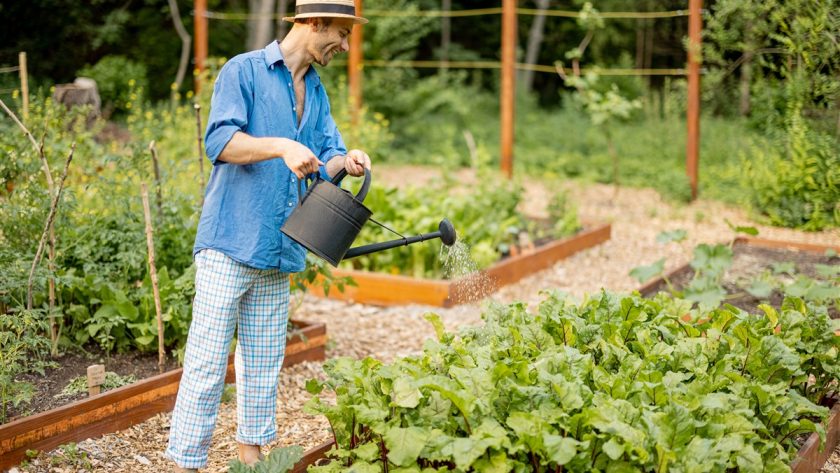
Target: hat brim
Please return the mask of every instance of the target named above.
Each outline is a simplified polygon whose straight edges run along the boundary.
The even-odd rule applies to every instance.
[[[297,19],[316,18],[337,18],[352,19],[354,24],[365,24],[369,22],[369,20],[365,18],[352,15],[337,13],[305,13],[299,14],[293,17],[283,17],[283,20],[289,22],[293,22]]]

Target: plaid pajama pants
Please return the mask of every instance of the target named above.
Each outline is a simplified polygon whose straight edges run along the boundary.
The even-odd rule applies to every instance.
[[[278,378],[284,357],[289,297],[289,276],[279,271],[255,269],[235,261],[220,252],[207,249],[196,254],[196,293],[193,305],[193,316],[187,342],[182,377],[172,418],[167,456],[183,468],[200,468],[205,466],[223,389],[230,344],[236,328],[238,339],[235,355],[238,428],[235,439],[243,444],[264,445],[276,438],[276,409]]]

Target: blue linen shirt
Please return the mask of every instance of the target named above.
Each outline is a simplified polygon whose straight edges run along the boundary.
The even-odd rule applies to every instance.
[[[335,156],[346,155],[346,147],[331,115],[329,101],[316,70],[311,65],[305,75],[305,106],[301,123],[297,123],[296,101],[291,74],[284,62],[278,43],[274,41],[264,49],[239,55],[229,60],[222,68],[215,82],[205,139],[207,156],[214,166],[208,183],[194,247],[194,254],[203,249],[214,249],[245,265],[260,269],[278,269],[284,272],[298,272],[305,268],[305,249],[279,231],[298,203],[299,181],[281,158],[245,165],[230,164],[217,159],[236,131],[255,137],[284,137],[306,145],[324,163]],[[327,178],[326,169],[321,165],[321,176]]]

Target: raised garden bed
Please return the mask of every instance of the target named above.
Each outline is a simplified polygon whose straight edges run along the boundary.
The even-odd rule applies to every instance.
[[[590,227],[573,236],[536,247],[534,251],[506,258],[486,269],[460,279],[453,280],[431,279],[421,279],[405,276],[371,272],[340,269],[332,270],[335,277],[352,277],[358,286],[346,286],[344,292],[330,291],[328,297],[338,299],[385,306],[410,304],[414,303],[440,307],[449,307],[466,302],[478,300],[494,292],[504,286],[514,283],[527,276],[550,267],[558,261],[582,250],[592,247],[610,239],[611,233],[611,224],[603,224]],[[321,291],[311,291],[315,295],[322,296]]]
[[[78,441],[131,427],[159,413],[171,410],[174,405],[182,372],[180,368],[44,412],[17,420],[0,426],[0,470],[14,466],[24,459],[27,450],[49,450],[66,443]],[[295,321],[294,325],[300,328],[287,343],[284,362],[284,366],[289,366],[305,361],[320,361],[325,359],[326,325]],[[235,382],[234,360],[232,355],[228,359],[227,383]]]
[[[840,264],[835,256],[826,256],[831,251],[840,252],[840,247],[836,246],[791,242],[751,237],[740,237],[734,240],[733,248],[736,259],[733,265],[733,271],[742,275],[753,275],[757,272],[768,269],[774,264],[793,263],[798,273],[809,277],[813,276],[815,264]],[[821,449],[819,436],[813,432],[804,442],[791,466],[793,473],[818,473],[840,443],[840,403],[835,400],[830,416],[825,425],[826,441]],[[655,279],[638,288],[643,296],[650,296],[667,289],[666,277],[674,287],[678,288],[689,282],[695,271],[687,264],[670,272],[667,276]],[[747,293],[733,299],[728,299],[727,303],[748,311],[754,312],[761,300]],[[775,293],[770,296],[771,305],[778,306],[782,298],[781,294]],[[724,287],[731,292],[741,290],[730,280],[724,282]],[[750,268],[738,268],[738,257],[749,263]],[[828,312],[832,318],[839,318],[836,308]]]
[[[840,251],[840,247],[834,246],[798,243],[749,237],[739,237],[733,243],[734,257],[732,267],[727,272],[722,284],[727,293],[733,295],[725,299],[727,303],[751,312],[759,311],[758,305],[766,301],[775,306],[780,305],[784,297],[779,291],[775,290],[765,298],[756,297],[743,288],[746,282],[776,268],[777,273],[781,265],[791,265],[792,275],[782,272],[781,276],[793,281],[796,274],[811,278],[816,277],[816,268],[820,265],[840,265],[840,259],[836,256],[827,256],[828,251]],[[664,277],[657,278],[645,284],[638,289],[642,295],[649,296],[668,289],[668,281],[676,289],[684,287],[689,283],[694,275],[694,270],[689,263],[672,271]],[[830,308],[829,313],[832,318],[840,318],[837,308]]]

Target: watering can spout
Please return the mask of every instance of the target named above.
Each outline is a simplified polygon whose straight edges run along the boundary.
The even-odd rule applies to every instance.
[[[436,238],[440,238],[445,245],[450,246],[455,243],[457,237],[453,224],[447,219],[443,219],[439,224],[439,231],[383,242],[377,243],[351,248],[345,253],[343,259],[347,259],[401,246],[403,246]]]

